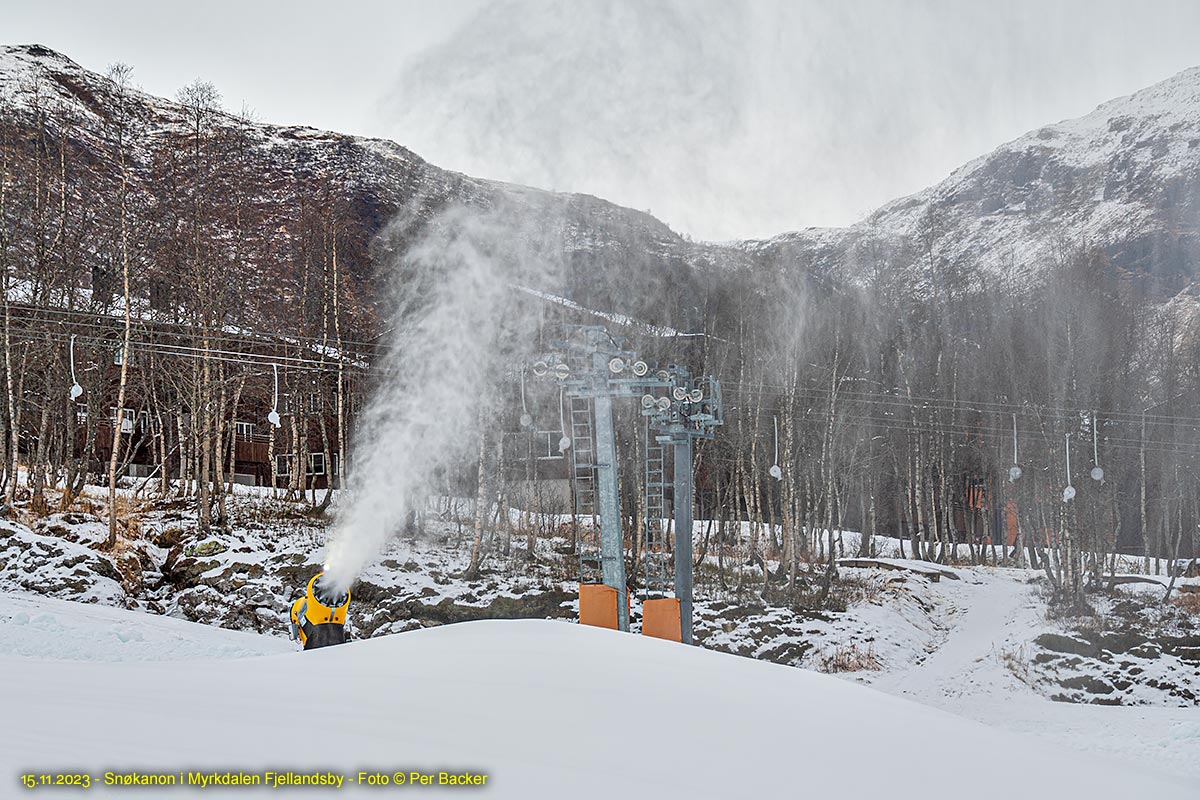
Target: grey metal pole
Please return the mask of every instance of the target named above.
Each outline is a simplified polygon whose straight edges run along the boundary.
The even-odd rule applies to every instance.
[[[675,439],[674,448],[675,560],[675,593],[680,602],[681,640],[684,644],[693,644],[693,611],[692,536],[693,520],[692,437],[686,433]]]
[[[611,396],[602,393],[596,395],[594,399],[596,450],[596,463],[600,527],[600,541],[602,576],[603,582],[617,590],[617,613],[619,630],[628,631],[629,625],[626,584],[616,466],[617,461],[613,423]]]

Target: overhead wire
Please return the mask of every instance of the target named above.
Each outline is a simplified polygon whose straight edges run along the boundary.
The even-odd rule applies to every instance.
[[[1144,416],[1148,424],[1172,424],[1179,421],[1200,424],[1200,416],[1193,416],[1145,413],[1134,411],[1117,411],[1101,409],[1091,413],[1078,409],[1034,403],[1019,403],[999,401],[959,401],[936,397],[902,394],[898,392],[873,392],[855,389],[822,387],[806,387],[804,391],[819,392],[826,396],[835,393],[852,398],[881,399],[897,400],[911,406],[918,403],[923,406],[984,413],[1020,413],[1027,414],[1038,412],[1061,416],[1094,415],[1102,419],[1135,421],[1140,424]],[[741,388],[745,390],[757,390],[762,394],[774,394],[785,395],[790,392],[796,392],[799,388],[780,384],[743,382],[723,382],[724,386]],[[779,391],[767,393],[765,389],[774,389]]]
[[[868,395],[862,394],[845,398],[847,403],[864,403],[901,409],[909,413],[925,411],[942,411],[964,414],[978,414],[989,418],[1010,415],[1043,419],[1047,417],[1070,417],[1075,415],[1055,414],[1045,407],[1028,406],[1020,413],[986,409],[979,409],[950,400],[934,403],[924,401],[912,403],[902,396],[887,394]],[[1160,415],[1154,422],[1147,420],[1147,424],[1192,428],[1200,427],[1200,418],[1188,417],[1168,417]],[[1115,419],[1105,412],[1092,412],[1092,416],[1103,423],[1123,426],[1140,424],[1140,418],[1124,419]],[[798,389],[793,394],[798,397],[815,400],[828,398],[831,393],[829,389],[815,388]],[[751,387],[743,390],[746,394],[776,396],[776,394]]]
[[[119,328],[95,323],[87,323],[80,321],[66,325],[59,323],[51,323],[38,329],[28,324],[31,320],[21,320],[17,319],[18,323],[26,323],[25,330],[41,330],[50,335],[65,335],[65,331],[77,329],[97,333],[108,333],[114,337],[121,332]],[[246,350],[227,350],[215,347],[208,350],[214,353],[230,353],[249,356],[266,357],[277,360],[284,359],[300,362],[320,362],[316,359],[307,359],[303,356],[257,353]],[[139,342],[173,348],[205,350],[203,348],[192,348],[192,345],[178,344],[152,339],[139,338]],[[223,338],[225,339],[210,339],[216,341],[238,342],[244,344],[254,344],[243,339]],[[108,337],[96,335],[97,341]],[[55,325],[60,327],[60,331],[52,330]],[[42,320],[32,320],[34,324]]]
[[[175,357],[266,367],[275,364],[294,368],[301,371],[337,372],[339,364],[335,361],[324,361],[239,351],[185,347],[153,342],[136,341],[137,349],[133,352]],[[26,341],[49,341],[69,344],[70,333],[10,327],[10,335]],[[342,367],[357,371],[366,371],[364,366],[343,364]]]
[[[1091,412],[1042,404],[976,400],[962,401],[941,397],[902,394],[898,391],[870,391],[837,387],[795,387],[771,382],[725,382],[726,386],[751,394],[781,396],[790,393],[809,399],[825,399],[836,393],[852,402],[867,403],[897,409],[897,416],[841,411],[845,418],[871,423],[881,428],[911,432],[963,434],[999,439],[1007,438],[1010,432],[1007,425],[1002,427],[989,423],[912,419],[913,411],[942,411],[957,414],[976,414],[989,417],[1011,412],[1024,418],[1067,417],[1090,416],[1118,426],[1145,425],[1183,427],[1196,431],[1200,417],[1178,415],[1109,411]],[[304,371],[329,372],[344,369],[367,371],[366,354],[353,354],[311,337],[253,333],[235,336],[169,323],[139,319],[134,322],[149,335],[180,336],[182,331],[206,336],[209,341],[254,345],[266,340],[289,347],[310,343],[352,358],[348,361],[332,356],[326,359],[211,347],[207,348],[146,339],[137,340],[137,351],[167,357],[201,359],[263,367],[276,364]],[[22,338],[69,343],[70,332],[16,327],[11,324],[14,310],[19,322],[30,322],[111,334],[120,333],[120,318],[112,318],[112,325],[101,322],[104,315],[49,307],[23,305],[10,307],[10,333]],[[1110,434],[1104,437],[1104,445],[1126,449],[1134,448],[1174,455],[1193,455],[1170,440],[1117,437]],[[1028,438],[1044,437],[1044,431],[1040,428],[1017,430]],[[906,420],[899,416],[901,409],[911,417]],[[60,319],[40,318],[39,314]]]
[[[837,412],[843,418],[857,421],[870,422],[882,428],[917,433],[942,434],[961,434],[965,436],[979,436],[1004,442],[1011,441],[1011,427],[997,424],[905,419],[900,416],[879,416],[868,411],[856,411],[852,408],[844,407]],[[1184,456],[1199,455],[1198,451],[1188,449],[1174,441],[1167,441],[1159,439],[1134,439],[1109,435],[1102,439],[1106,446],[1129,450],[1138,450],[1144,447],[1147,451]],[[1044,431],[1037,429],[1022,429],[1025,439],[1044,439]],[[1200,432],[1195,428],[1188,428],[1193,433]]]
[[[954,427],[969,432],[984,429],[997,431],[1001,433],[1007,433],[1011,430],[1007,424],[1000,425],[995,419],[1003,415],[999,412],[981,412],[971,410],[985,415],[989,421],[985,422],[951,421],[912,419],[908,421],[918,424],[947,427]],[[871,403],[884,406],[884,413],[888,407],[897,409],[896,417],[884,417],[890,420],[900,420],[900,410],[911,415],[913,411],[928,410],[928,407],[915,407],[901,400],[893,399],[881,399]],[[797,392],[797,396],[807,399],[824,399],[821,390],[814,389]],[[1200,429],[1200,424],[1179,423],[1174,427],[1195,432]],[[1025,428],[1020,430],[1027,436],[1039,436],[1043,434],[1042,428]],[[1132,441],[1141,442],[1142,438],[1135,439],[1124,439],[1109,434],[1104,437],[1104,441]],[[1128,421],[1109,421],[1123,427],[1132,424]],[[944,407],[932,410],[958,411],[962,408]],[[856,404],[866,402],[859,399],[849,399],[846,404]],[[1171,444],[1158,439],[1156,443]]]
[[[301,335],[267,333],[260,331],[248,331],[244,334],[235,335],[222,328],[207,330],[200,326],[190,324],[134,317],[131,321],[136,326],[151,330],[157,328],[166,335],[188,335],[206,338],[210,341],[241,343],[269,341],[280,343],[285,346],[302,346],[334,348],[335,344],[317,337]],[[9,315],[26,317],[49,323],[68,324],[63,320],[71,320],[70,325],[87,326],[109,330],[123,326],[123,317],[114,317],[95,312],[24,304],[10,304]],[[373,352],[378,349],[379,344],[341,338],[341,351],[353,352],[352,348],[359,347]],[[100,320],[111,320],[113,327],[103,324]],[[353,353],[364,358],[366,353]],[[43,319],[39,315],[56,319]]]

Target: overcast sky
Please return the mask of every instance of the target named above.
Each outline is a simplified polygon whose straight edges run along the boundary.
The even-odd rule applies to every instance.
[[[311,126],[366,135],[382,135],[377,106],[401,70],[406,59],[445,37],[485,5],[485,0],[324,0],[0,0],[0,39],[9,44],[40,43],[64,53],[87,68],[100,71],[117,60],[133,66],[135,81],[148,92],[169,97],[198,76],[213,82],[222,93],[226,106],[235,111],[248,104],[264,121]]]
[[[44,43],[94,70],[118,60],[132,64],[136,81],[149,92],[168,96],[197,76],[215,82],[232,111],[247,105],[264,121],[301,124],[395,139],[435,163],[480,176],[595,194],[650,212],[700,239],[762,236],[809,225],[848,225],[885,201],[919,190],[970,159],[1035,127],[1073,116],[1200,63],[1200,3],[1195,0],[980,0],[464,0],[365,2],[130,2],[5,1],[1,25],[6,43]]]

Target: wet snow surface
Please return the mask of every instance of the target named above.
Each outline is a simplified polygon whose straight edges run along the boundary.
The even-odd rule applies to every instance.
[[[295,650],[287,640],[196,624],[181,620],[102,606],[65,601],[31,595],[0,594],[0,629],[2,633],[1,656],[78,661],[170,661],[238,658],[287,652]]]
[[[70,615],[68,603],[19,599],[62,621],[63,635],[45,638],[40,657],[0,657],[5,676],[22,689],[9,707],[16,724],[0,730],[0,758],[8,775],[72,768],[100,775],[106,770],[327,770],[352,776],[361,768],[470,770],[489,773],[488,797],[762,797],[801,785],[818,796],[959,798],[967,785],[973,798],[1194,797],[1193,789],[1180,779],[1162,775],[1169,750],[1139,742],[1143,765],[1069,752],[1062,743],[1022,737],[834,677],[680,645],[553,621],[486,621],[447,626],[366,640],[320,651],[237,659],[142,663],[80,662],[75,641],[95,620]],[[920,668],[928,678],[912,682],[922,688],[985,648],[989,634],[973,630],[947,640],[948,654]],[[299,737],[317,723],[324,733],[318,761],[308,759]],[[1002,753],[1013,768],[980,776],[980,757]],[[135,612],[111,610],[132,631],[153,620]],[[928,756],[934,742],[939,763],[935,774],[912,768]],[[1087,719],[1066,720],[1062,730],[1095,735]],[[1042,722],[1070,707],[1040,701]],[[639,725],[643,718],[660,730],[646,746]],[[213,796],[214,790],[176,789],[169,796]],[[378,789],[349,786],[340,792],[378,793]],[[15,621],[6,614],[4,643]],[[76,605],[79,614],[92,615],[95,609]],[[100,786],[89,794],[120,793]],[[195,633],[198,642],[219,632]],[[1175,756],[1189,744],[1180,738]]]

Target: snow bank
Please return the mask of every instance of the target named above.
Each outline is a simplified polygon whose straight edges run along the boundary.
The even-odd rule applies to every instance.
[[[96,605],[89,605],[26,595],[0,594],[0,655],[43,659],[87,661],[166,661],[194,659],[238,658],[292,651],[296,647],[283,638],[262,636],[192,623],[182,620]]]
[[[216,662],[96,663],[0,658],[0,670],[22,691],[10,700],[10,724],[0,731],[0,757],[6,776],[68,768],[103,771],[161,770],[330,771],[348,776],[341,793],[380,791],[351,785],[359,769],[488,772],[486,796],[531,798],[762,797],[803,792],[809,796],[961,799],[1061,798],[1194,797],[1194,787],[1033,741],[828,676],[609,631],[544,620],[466,623],[373,639],[315,652]],[[980,773],[1001,752],[1008,769]],[[170,795],[183,797],[199,790],[175,788]],[[103,785],[88,794],[105,796]]]

